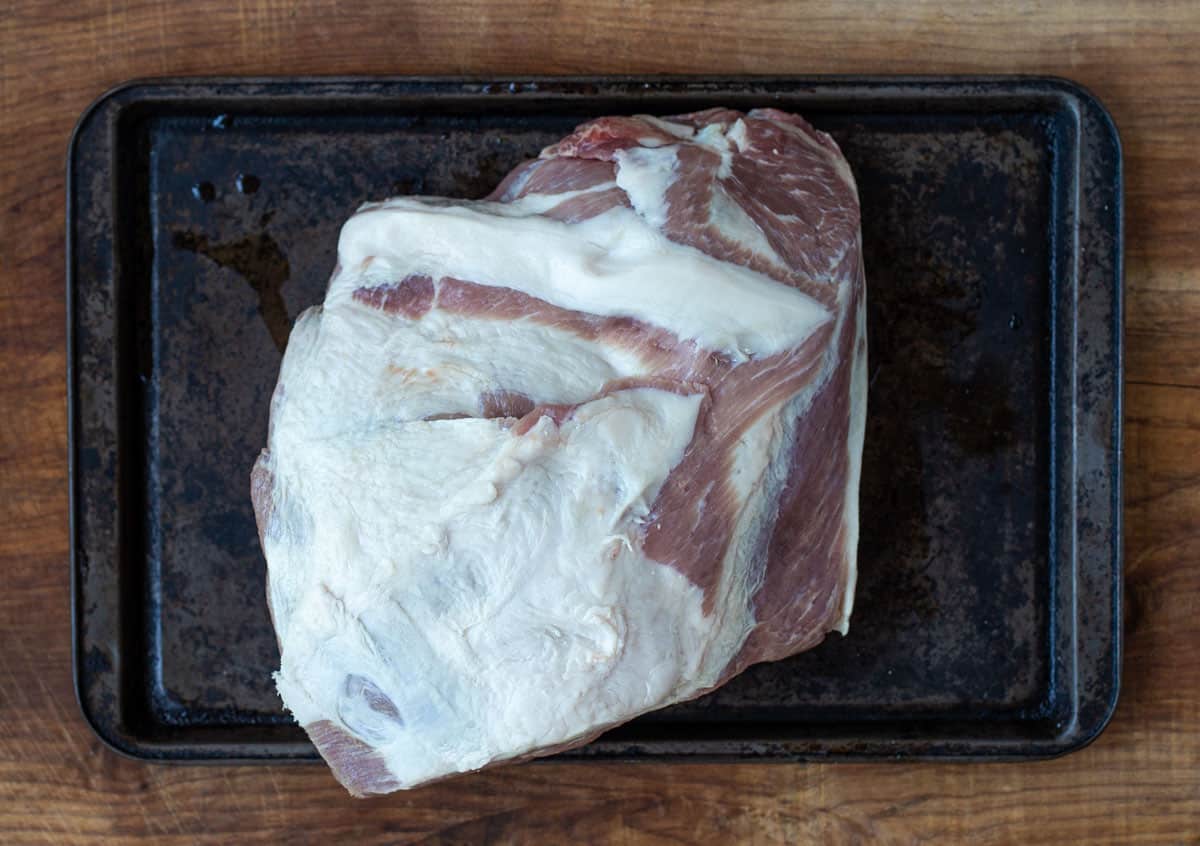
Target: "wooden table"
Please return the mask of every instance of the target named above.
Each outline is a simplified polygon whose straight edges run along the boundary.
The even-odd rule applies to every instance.
[[[612,0],[377,2],[358,10],[332,0],[165,3],[35,2],[8,0],[0,22],[0,573],[0,843],[337,843],[618,842],[673,843],[918,841],[1200,843],[1200,365],[1200,4],[1183,2],[842,3]],[[1127,178],[1126,657],[1122,698],[1112,725],[1093,746],[1061,760],[1029,764],[687,765],[542,765],[508,769],[365,803],[350,799],[322,767],[151,767],[109,753],[84,725],[73,697],[69,653],[63,256],[64,153],[75,117],[103,90],[128,78],[170,74],[593,73],[1031,72],[1067,75],[1089,87],[1109,106],[1123,135]]]

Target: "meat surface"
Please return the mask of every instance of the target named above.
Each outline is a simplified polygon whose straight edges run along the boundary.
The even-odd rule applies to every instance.
[[[356,795],[383,793],[485,766],[568,749],[640,714],[708,692],[755,662],[784,658],[847,629],[854,593],[858,486],[866,403],[865,290],[856,184],[834,141],[797,117],[774,110],[713,110],[662,119],[644,116],[595,119],[515,170],[483,202],[406,197],[365,206],[345,224],[325,303],[301,314],[292,332],[272,405],[269,440],[252,473],[252,495],[269,572],[268,600],[281,649],[278,692],[343,784]]]

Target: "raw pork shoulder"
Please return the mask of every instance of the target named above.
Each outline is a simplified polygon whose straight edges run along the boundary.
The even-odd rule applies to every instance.
[[[506,760],[542,755],[581,744],[620,722],[716,688],[752,663],[783,658],[847,628],[855,577],[858,484],[866,399],[865,295],[856,186],[835,142],[795,116],[772,110],[712,110],[672,118],[613,117],[594,120],[512,172],[483,202],[404,197],[364,207],[345,224],[325,303],[302,314],[292,332],[272,405],[269,443],[252,472],[253,499],[269,571],[269,601],[282,655],[277,690],[343,784],[356,795],[388,792]]]

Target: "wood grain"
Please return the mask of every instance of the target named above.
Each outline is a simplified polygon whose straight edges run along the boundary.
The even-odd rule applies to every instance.
[[[536,842],[697,843],[1014,842],[1161,843],[1200,842],[1200,478],[1200,8],[1191,2],[839,3],[706,1],[568,0],[347,3],[334,0],[165,3],[8,2],[0,19],[0,561],[6,588],[0,595],[0,840],[6,843],[515,843]],[[152,767],[118,757],[101,746],[79,718],[70,681],[64,414],[63,167],[67,137],[79,112],[106,88],[127,78],[171,74],[468,73],[661,73],[805,73],[1024,72],[1064,74],[1093,89],[1111,109],[1123,136],[1127,170],[1128,335],[1127,440],[1127,659],[1122,700],[1112,726],[1092,747],[1061,760],[1019,765],[532,765],[364,803],[349,800],[322,767]]]

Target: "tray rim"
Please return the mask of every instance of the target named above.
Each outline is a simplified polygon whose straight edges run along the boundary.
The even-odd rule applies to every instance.
[[[1023,760],[1052,758],[1075,751],[1093,742],[1110,723],[1119,698],[1122,655],[1124,320],[1124,198],[1122,145],[1114,119],[1098,98],[1081,85],[1064,77],[1029,74],[946,75],[657,75],[515,75],[498,78],[479,75],[363,76],[352,75],[184,76],[134,78],[106,90],[83,111],[70,134],[66,159],[66,315],[68,467],[73,688],[83,719],[105,745],[124,756],[144,760],[225,763],[311,761],[319,759],[309,742],[239,742],[220,739],[235,729],[195,726],[189,732],[210,737],[175,743],[152,740],[92,711],[85,690],[89,670],[84,659],[80,621],[83,610],[79,521],[80,506],[77,416],[80,410],[76,342],[76,219],[74,203],[79,176],[74,165],[81,141],[94,122],[108,116],[114,124],[130,107],[189,101],[189,89],[228,88],[217,95],[207,90],[202,100],[215,101],[231,97],[248,103],[265,96],[287,96],[298,102],[322,102],[334,94],[379,97],[382,87],[408,88],[392,95],[476,98],[489,95],[585,101],[596,94],[586,88],[627,86],[646,87],[676,87],[678,96],[760,85],[764,98],[774,93],[795,97],[805,94],[815,103],[870,102],[870,94],[890,90],[879,102],[920,98],[933,105],[949,99],[1007,100],[1038,95],[1070,112],[1078,134],[1085,118],[1101,136],[1085,140],[1105,147],[1114,164],[1101,185],[1111,191],[1112,261],[1109,277],[1114,318],[1111,342],[1113,419],[1108,466],[1112,490],[1107,571],[1112,584],[1107,676],[1099,666],[1100,710],[1081,723],[1074,707],[1071,722],[1048,740],[988,737],[919,740],[925,751],[906,749],[911,739],[877,739],[842,743],[840,752],[806,740],[604,741],[544,760],[621,760],[708,761]],[[1073,548],[1072,584],[1078,575],[1078,559]],[[1085,154],[1082,136],[1078,138],[1080,171]],[[112,177],[115,145],[107,162]],[[932,719],[929,723],[944,726],[952,721]],[[978,743],[991,745],[989,751],[973,748]],[[111,718],[124,706],[118,699]],[[304,89],[272,93],[273,88]],[[987,724],[977,720],[963,720],[963,724]],[[862,723],[849,724],[861,732]]]

